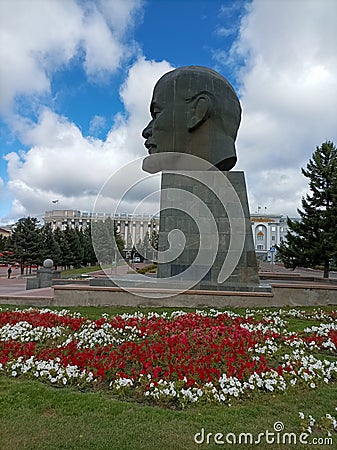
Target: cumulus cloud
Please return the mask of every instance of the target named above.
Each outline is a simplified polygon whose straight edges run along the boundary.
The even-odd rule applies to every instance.
[[[89,126],[89,133],[93,135],[95,135],[106,127],[106,118],[102,116],[96,115],[91,119]]]
[[[99,5],[100,9],[108,23],[112,26],[118,36],[122,36],[128,28],[134,25],[135,20],[141,18],[141,10],[138,8],[142,5],[143,1],[137,0],[100,0]]]
[[[41,215],[45,210],[52,209],[52,200],[59,199],[58,208],[70,208],[86,210],[92,210],[98,193],[104,183],[113,173],[138,156],[144,156],[146,152],[140,132],[146,125],[150,117],[148,109],[152,91],[155,83],[161,75],[173,68],[166,62],[154,62],[140,58],[131,68],[121,91],[121,97],[125,106],[125,115],[118,114],[105,140],[85,137],[77,126],[66,118],[61,116],[46,108],[42,112],[36,125],[26,121],[21,124],[20,131],[21,139],[31,148],[20,153],[13,152],[6,155],[9,179],[8,188],[16,199],[11,213],[14,217],[26,214]],[[112,208],[111,197],[101,200],[100,206],[108,211]],[[123,174],[130,178],[130,182],[138,176],[136,172]]]
[[[136,43],[127,39],[128,31],[141,16],[142,0],[100,0],[80,2],[73,0],[12,0],[0,2],[0,110],[11,130],[25,146],[26,150],[6,154],[9,182],[0,191],[13,198],[12,218],[27,214],[38,215],[53,207],[51,200],[59,199],[58,207],[91,210],[98,191],[111,174],[132,159],[146,154],[141,132],[149,120],[149,104],[153,87],[160,76],[172,68],[168,61],[153,62],[140,55],[130,67],[127,77],[120,90],[120,97],[125,109],[114,117],[110,126],[102,116],[91,117],[90,132],[111,128],[104,139],[84,135],[78,126],[68,118],[55,113],[50,100],[52,77],[55,72],[74,63],[81,65],[90,81],[97,83],[121,67],[124,59],[139,53]],[[294,215],[306,188],[306,181],[300,172],[317,146],[327,139],[336,141],[337,67],[335,13],[335,0],[319,0],[275,1],[253,0],[241,20],[238,35],[228,55],[224,56],[223,49],[213,53],[218,62],[230,64],[231,70],[237,70],[239,61],[241,69],[238,78],[240,86],[239,94],[243,109],[243,117],[237,144],[239,162],[237,170],[245,170],[252,212],[259,205],[271,212]],[[231,33],[233,12],[242,2],[221,9],[216,32],[220,38]],[[36,119],[24,114],[28,104],[34,110]],[[108,197],[101,207],[108,211],[110,205]]]
[[[105,74],[113,72],[120,66],[123,56],[131,50],[124,44],[123,37],[140,7],[142,0],[108,0],[97,2],[77,2],[73,0],[32,0],[28,1],[20,0],[13,0],[0,2],[0,63],[1,67],[0,78],[1,93],[0,98],[0,113],[5,114],[13,105],[13,100],[17,95],[50,94],[50,75],[57,69],[61,68],[76,57],[84,57],[84,68],[88,76],[97,80]]]
[[[271,211],[294,215],[306,188],[307,181],[301,174],[300,168],[305,166],[316,147],[327,139],[336,141],[337,119],[335,110],[337,101],[337,54],[335,50],[337,39],[337,30],[335,26],[336,3],[330,0],[316,1],[272,1],[254,0],[250,5],[247,15],[242,19],[239,37],[232,48],[232,55],[245,61],[240,76],[241,87],[239,94],[243,109],[243,117],[238,139],[239,168],[245,169],[248,180],[252,210],[256,209],[257,204],[264,205]]]
[[[131,68],[128,76],[120,91],[121,98],[127,112],[127,121],[128,135],[134,144],[132,151],[136,156],[144,155],[144,140],[141,136],[141,132],[145,127],[151,118],[149,108],[154,85],[163,74],[173,69],[169,63],[165,61],[160,62],[148,61],[142,56]]]

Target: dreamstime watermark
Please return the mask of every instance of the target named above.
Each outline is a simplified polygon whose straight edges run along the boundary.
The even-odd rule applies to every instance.
[[[210,445],[208,444],[225,445],[266,445],[287,445],[289,449],[289,445],[314,445],[318,446],[323,445],[327,446],[333,445],[333,439],[331,436],[313,437],[309,434],[304,432],[300,433],[290,432],[286,432],[283,422],[278,421],[273,424],[273,431],[267,430],[254,434],[249,432],[235,433],[232,432],[224,433],[219,432],[215,433],[208,432],[203,428],[194,435],[194,443]]]
[[[107,277],[112,278],[115,284],[125,290],[132,290],[133,294],[146,297],[169,297],[190,289],[207,275],[218,255],[220,242],[217,222],[218,217],[205,201],[211,194],[226,213],[229,225],[228,246],[224,260],[218,274],[217,283],[223,283],[232,274],[240,259],[244,246],[246,230],[246,223],[241,202],[235,189],[226,175],[204,160],[192,155],[182,154],[175,154],[173,158],[182,157],[183,166],[165,173],[188,180],[187,184],[199,186],[209,191],[207,195],[197,195],[192,191],[178,185],[167,186],[161,191],[153,182],[153,178],[159,175],[146,173],[140,170],[142,158],[130,162],[114,173],[106,180],[97,197],[93,213],[100,213],[108,208],[115,217],[121,210],[121,205],[132,201],[134,206],[130,221],[132,222],[132,217],[144,213],[146,205],[153,204],[161,197],[161,210],[174,209],[190,217],[197,227],[199,238],[199,248],[191,264],[178,274],[167,277],[156,278],[155,284],[156,292],[133,291],[132,286],[149,285],[149,277],[141,274],[133,274],[132,283],[124,277],[117,277],[111,273],[111,264],[123,258],[118,249],[113,231],[103,230],[100,220],[92,223],[92,239],[95,253]],[[186,237],[180,228],[170,230],[167,237],[169,248],[164,251],[158,251],[158,264],[170,263],[180,256],[186,247]],[[142,255],[141,242],[132,242],[132,246]],[[174,294],[168,290],[168,286],[174,287]],[[131,239],[135,238],[131,232]]]

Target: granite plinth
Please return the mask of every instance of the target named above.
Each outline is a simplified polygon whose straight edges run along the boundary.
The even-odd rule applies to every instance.
[[[162,175],[160,224],[159,237],[159,252],[170,251],[178,256],[170,261],[164,262],[159,261],[158,268],[158,278],[170,278],[174,277],[175,281],[184,280],[196,281],[193,285],[194,289],[218,290],[253,291],[260,289],[260,283],[251,226],[245,179],[243,172],[222,172],[216,171],[181,173],[165,171]],[[170,239],[170,234],[175,230],[180,230],[185,238],[184,246],[179,239]],[[236,245],[232,245],[235,240]]]

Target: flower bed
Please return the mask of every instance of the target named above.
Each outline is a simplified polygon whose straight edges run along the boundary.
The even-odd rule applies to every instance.
[[[331,383],[337,379],[337,315],[335,311],[327,312],[318,310],[308,313],[297,310],[261,311],[247,311],[243,316],[229,311],[223,312],[214,310],[189,313],[178,311],[171,313],[126,314],[110,317],[104,314],[99,320],[90,320],[77,313],[73,314],[68,311],[35,310],[31,309],[11,311],[0,308],[0,374],[16,377],[23,376],[45,380],[55,385],[75,385],[81,387],[97,386],[110,389],[118,396],[133,396],[139,399],[146,399],[162,404],[172,404],[182,407],[200,401],[209,401],[230,404],[235,399],[253,395],[257,391],[277,393],[300,386],[313,389],[321,383]],[[287,316],[309,321],[317,324],[296,333],[287,330]]]

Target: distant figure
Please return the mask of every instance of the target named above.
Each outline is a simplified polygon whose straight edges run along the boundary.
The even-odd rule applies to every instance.
[[[241,119],[241,107],[237,96],[232,86],[223,76],[211,69],[199,66],[189,66],[178,68],[163,75],[155,86],[150,107],[152,119],[143,131],[142,136],[146,139],[145,145],[150,156],[146,157],[143,162],[143,170],[152,173],[167,169],[180,168],[180,161],[183,165],[183,158],[175,157],[174,153],[194,155],[210,163],[222,171],[227,171],[233,168],[237,161],[235,142]]]
[[[10,265],[8,267],[8,279],[10,279],[12,271],[12,269]]]

